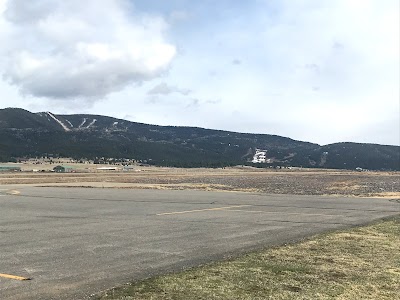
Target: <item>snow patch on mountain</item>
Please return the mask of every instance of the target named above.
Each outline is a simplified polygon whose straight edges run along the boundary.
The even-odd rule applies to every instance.
[[[65,119],[70,126],[71,127],[75,127],[73,125],[69,120]]]
[[[62,126],[65,131],[70,131],[70,128],[69,128],[61,121],[55,117],[52,113],[48,112],[47,111],[47,115],[51,117],[51,118]]]
[[[86,128],[90,128],[97,120],[98,119],[93,119],[86,127]]]
[[[86,123],[87,119],[88,118],[84,118],[82,122],[78,127],[79,128],[80,128]]]

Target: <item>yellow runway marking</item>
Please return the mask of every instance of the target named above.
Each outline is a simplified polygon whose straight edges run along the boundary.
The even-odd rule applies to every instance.
[[[183,214],[197,212],[209,211],[224,210],[229,210],[230,208],[234,208],[247,207],[252,205],[238,205],[236,206],[231,206],[214,208],[204,209],[193,210],[187,211],[183,211],[171,212],[156,214],[157,216],[168,215],[179,214]]]
[[[292,215],[301,215],[318,216],[337,216],[339,215],[321,214],[303,213],[295,213],[277,212],[271,212],[259,210],[256,211],[252,210],[241,210],[235,209],[237,210],[229,210],[231,211],[242,212],[257,213],[274,214]]]
[[[24,280],[30,280],[30,278],[29,278],[18,276],[8,274],[4,274],[0,273],[0,277],[11,279],[23,281]]]

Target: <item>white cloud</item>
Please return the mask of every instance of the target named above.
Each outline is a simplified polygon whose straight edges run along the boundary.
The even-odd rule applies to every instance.
[[[189,20],[191,16],[187,11],[177,10],[175,10],[171,12],[169,16],[169,20],[173,23],[176,23]]]
[[[172,93],[177,93],[185,96],[189,95],[192,91],[188,89],[182,89],[175,86],[171,86],[164,82],[158,84],[148,91],[148,94],[151,95],[168,95]]]
[[[399,0],[375,1],[371,0],[351,1],[344,0],[298,1],[287,0],[279,1],[259,0],[267,6],[259,5],[257,11],[228,18],[228,12],[224,12],[224,22],[217,23],[217,27],[192,34],[185,50],[186,55],[176,59],[171,75],[187,74],[191,76],[181,76],[181,82],[186,86],[196,86],[196,97],[204,98],[211,97],[221,98],[220,111],[213,111],[214,116],[194,114],[198,125],[200,121],[208,126],[232,130],[279,134],[325,144],[345,140],[399,144]],[[376,133],[369,135],[363,129],[375,126],[385,127],[387,134],[383,136]],[[228,57],[238,57],[247,63],[237,68],[227,65]],[[215,74],[214,78],[209,77],[210,69]],[[236,118],[231,117],[232,111],[237,111]],[[274,125],[273,131],[266,120]]]
[[[5,79],[10,83],[17,86],[23,94],[56,99],[84,98],[89,99],[101,98],[112,92],[120,90],[129,85],[158,77],[168,68],[176,52],[175,46],[166,41],[164,35],[167,25],[161,17],[142,15],[134,11],[127,1],[119,0],[103,0],[100,5],[98,1],[92,0],[81,1],[77,0],[62,1],[50,0],[27,1],[21,0],[10,0],[0,5],[0,25],[5,25],[0,29],[1,57],[0,64]]]
[[[12,105],[29,108],[35,103],[42,103],[40,110],[52,110],[59,113],[76,113],[87,112],[121,117],[133,113],[137,122],[176,125],[188,125],[230,130],[282,135],[323,144],[341,141],[375,142],[399,145],[399,8],[399,0],[309,0],[193,1],[158,1],[110,0],[100,1],[12,0],[20,14],[2,12],[5,0],[0,1],[0,71],[7,71],[7,79],[15,85],[7,88],[0,82],[0,106]],[[78,97],[88,97],[86,104],[113,91],[117,92],[90,107],[80,105]],[[36,96],[56,97],[70,101],[39,100]],[[27,95],[21,98],[15,91],[17,87]],[[147,15],[129,6],[133,2]],[[171,63],[176,49],[169,41],[176,45],[178,53]]]

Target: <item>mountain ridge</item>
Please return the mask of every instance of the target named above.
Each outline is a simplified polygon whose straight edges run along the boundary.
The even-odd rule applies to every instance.
[[[0,109],[0,160],[7,160],[20,157],[42,156],[48,154],[81,158],[109,157],[120,158],[129,158],[147,161],[157,165],[186,166],[219,166],[235,164],[250,164],[256,149],[266,150],[266,162],[256,166],[293,166],[353,169],[357,168],[381,170],[400,170],[400,146],[345,142],[322,145],[297,140],[276,135],[234,132],[196,127],[164,126],[133,122],[108,116],[86,114],[58,115],[48,112],[33,113],[19,108]]]

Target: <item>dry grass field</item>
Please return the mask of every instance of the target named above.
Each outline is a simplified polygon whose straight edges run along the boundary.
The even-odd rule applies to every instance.
[[[224,300],[233,299],[251,300],[262,299],[327,299],[348,300],[371,299],[390,300],[399,299],[400,281],[400,219],[396,218],[363,227],[326,234],[301,243],[252,253],[230,261],[216,263],[175,274],[163,276],[125,285],[108,291],[94,298],[100,300],[143,300],[160,299],[169,300],[204,299]]]
[[[324,195],[400,198],[400,172],[362,172],[335,170],[307,169],[283,170],[260,169],[241,167],[221,169],[187,169],[148,167],[136,167],[129,171],[102,171],[96,170],[96,166],[78,165],[75,173],[56,173],[28,172],[0,173],[0,185],[21,185],[89,187],[149,189],[186,189],[236,191],[275,194]],[[41,166],[45,169],[51,169],[52,165],[47,166]]]
[[[399,217],[389,220],[363,227],[325,234],[298,244],[275,248],[256,253],[252,253],[230,261],[216,263],[183,272],[132,283],[110,290],[93,297],[102,300],[154,299],[221,299],[397,299],[400,286]],[[95,166],[77,166],[75,173],[24,172],[0,173],[0,184],[10,189],[22,186],[47,186],[132,189],[186,189],[245,192],[273,194],[320,195],[355,197],[376,197],[400,199],[400,172],[361,172],[337,170],[306,169],[278,170],[241,167],[220,169],[186,169],[147,167],[136,167],[129,171],[98,171]],[[54,166],[44,166],[47,171]]]

